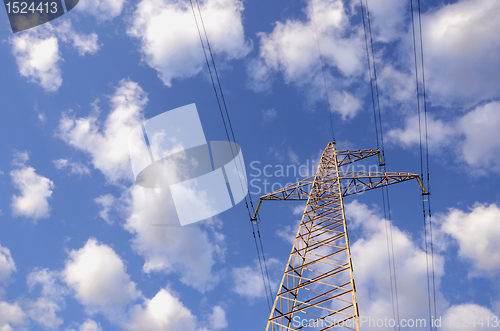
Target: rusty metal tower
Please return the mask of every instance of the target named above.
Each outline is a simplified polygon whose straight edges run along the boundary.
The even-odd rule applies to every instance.
[[[380,165],[383,166],[380,150],[373,149],[336,151],[334,142],[330,142],[324,150],[315,175],[261,197],[252,220],[256,220],[257,213],[263,200],[303,200],[307,202],[287,265],[266,327],[266,331],[300,330],[312,326],[317,330],[327,330],[338,327],[359,331],[359,316],[348,235],[343,202],[343,197],[388,185],[413,179],[418,181],[423,195],[427,193],[418,174],[398,172],[367,172],[341,171],[341,167],[372,156],[378,156]]]

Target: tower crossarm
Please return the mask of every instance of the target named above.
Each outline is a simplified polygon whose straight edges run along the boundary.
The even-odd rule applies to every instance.
[[[347,196],[359,193],[381,187],[391,185],[397,183],[415,179],[418,181],[423,194],[427,193],[418,174],[404,172],[339,172],[339,177],[341,184],[341,188],[342,196]]]
[[[314,183],[314,176],[306,178],[295,183],[284,187],[283,188],[270,193],[261,197],[260,200],[307,200],[312,186]]]
[[[417,180],[423,195],[428,194],[418,174],[406,172],[348,172],[338,171],[338,178],[340,179],[342,196],[347,196],[386,186],[414,179]],[[314,175],[263,196],[260,199],[252,219],[255,220],[263,200],[278,200],[307,201],[313,185],[322,185],[325,193],[330,189],[336,189],[336,185],[337,177],[333,177],[329,179],[319,182],[314,180]]]
[[[384,165],[382,157],[379,149],[361,149],[359,150],[352,150],[336,151],[337,161],[339,168],[348,164],[367,158],[373,156],[378,155],[379,159],[379,165],[382,166]]]
[[[252,218],[253,221],[257,219],[257,214],[260,208],[261,204],[263,200],[293,200],[298,201],[302,200],[307,201],[309,196],[310,191],[314,183],[314,177],[316,176],[311,176],[295,183],[273,192],[263,196],[260,198]]]

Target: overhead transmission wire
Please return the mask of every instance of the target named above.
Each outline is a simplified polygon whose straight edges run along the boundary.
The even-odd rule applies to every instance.
[[[378,85],[372,33],[368,2],[369,1],[365,0],[366,11],[366,15],[368,23],[369,41],[367,35],[367,30],[362,0],[360,0],[362,20],[363,22],[369,74],[375,128],[377,147],[381,153],[382,163],[379,167],[381,171],[385,171],[386,167],[382,120]],[[397,275],[395,263],[392,220],[389,193],[387,187],[382,187],[382,198],[385,222],[388,260],[389,264],[389,278],[391,286],[391,300],[393,311],[393,318],[397,320],[397,324],[395,324],[394,329],[400,328],[399,303],[397,281]],[[372,74],[372,65],[373,67],[373,77]],[[370,60],[370,52],[371,54],[371,63]],[[375,86],[372,82],[375,81]]]
[[[326,99],[327,101],[329,117],[332,135],[332,141],[335,142],[335,135],[333,123],[331,107],[329,98],[327,85],[326,80],[326,76],[324,68],[323,59],[319,39],[319,35],[317,29],[315,14],[314,5],[314,0],[311,0],[311,8],[312,12],[313,20],[316,36],[317,45],[322,73]]]
[[[398,292],[396,265],[394,251],[393,229],[389,193],[388,187],[382,187],[382,194],[384,206],[384,215],[385,213],[385,203],[387,200],[387,216],[386,229],[388,224],[390,236],[391,249],[392,255],[392,269],[394,280],[394,288],[396,304],[397,325],[400,330],[399,299]],[[386,171],[386,165],[385,152],[383,131],[381,111],[377,78],[377,74],[375,62],[373,41],[371,25],[371,20],[369,12],[368,0],[365,0],[366,4],[368,23],[369,29],[372,59],[374,74],[376,92],[377,100],[379,123],[381,142],[383,166],[383,170]],[[385,192],[385,199],[384,196],[384,190]]]
[[[196,15],[193,0],[190,0],[191,7],[193,14],[207,66],[216,98],[220,114],[223,122],[224,128],[228,141],[231,141],[229,131],[231,134],[232,139],[236,144],[236,138],[232,126],[227,106],[216,67],[214,58],[209,41],[198,0],[196,0],[196,3],[208,50],[209,50],[210,56],[221,98],[219,98],[211,67],[208,58],[207,53]],[[250,193],[244,196],[246,206],[251,222],[253,236],[258,257],[258,260],[262,278],[264,285],[264,290],[266,297],[269,310],[270,311],[273,304],[272,299],[272,292],[268,269],[259,228],[260,216],[259,218],[259,222],[252,222],[252,213],[255,211]],[[240,169],[243,174],[244,165],[242,163],[241,158],[238,158]],[[245,195],[245,190],[240,176],[238,176],[243,193]],[[236,157],[232,145],[230,144],[231,151],[234,159]],[[227,126],[222,107],[224,108],[228,124]],[[238,169],[238,162],[235,163],[238,173],[241,173]],[[221,99],[222,103],[223,107],[221,105]]]
[[[417,110],[419,133],[420,165],[421,167],[421,178],[426,180],[427,185],[428,195],[426,199],[422,195],[422,202],[424,225],[424,241],[426,257],[426,263],[429,313],[430,325],[430,330],[432,331],[433,325],[432,321],[433,317],[437,315],[436,294],[435,276],[432,228],[432,218],[430,198],[430,175],[429,164],[428,141],[427,108],[425,84],[425,75],[423,43],[420,0],[418,0],[419,37],[421,58],[423,99],[424,117],[425,151],[426,157],[425,168],[427,177],[424,179],[424,170],[421,121],[420,91],[419,87],[420,83],[418,76],[417,44],[416,39],[415,24],[413,0],[411,0],[410,5],[412,24],[414,51],[416,88],[417,96]],[[431,268],[432,276],[429,272],[429,246],[427,230],[427,218],[429,222],[431,260]],[[432,278],[432,296],[431,289],[430,278]],[[428,213],[426,216],[426,203],[427,202]],[[432,308],[435,310],[433,316]],[[431,303],[433,300],[433,306]]]
[[[422,72],[423,94],[424,103],[425,125],[426,156],[427,178],[427,189],[430,193],[430,177],[428,145],[428,136],[427,113],[426,91],[425,78],[424,53],[423,46],[423,39],[421,19],[421,11],[420,0],[418,0],[419,23],[420,39],[421,52]],[[427,200],[428,202],[429,228],[430,227],[431,252],[432,274],[433,287],[434,297],[434,310],[437,318],[436,292],[435,279],[434,256],[433,241],[432,224],[431,201],[430,194]]]

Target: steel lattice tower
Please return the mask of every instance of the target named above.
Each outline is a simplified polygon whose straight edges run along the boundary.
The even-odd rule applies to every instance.
[[[359,330],[359,316],[348,235],[343,202],[343,197],[354,194],[408,180],[417,179],[423,194],[427,193],[418,174],[406,173],[340,171],[341,167],[365,158],[378,155],[381,167],[383,166],[380,151],[375,149],[336,151],[334,142],[330,142],[323,153],[315,175],[261,197],[253,218],[255,222],[262,200],[308,200],[285,271],[267,324],[266,331],[300,330],[312,326],[317,330],[327,330],[337,327]]]

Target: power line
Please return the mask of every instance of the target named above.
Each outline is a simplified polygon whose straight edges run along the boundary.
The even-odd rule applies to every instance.
[[[311,8],[312,12],[313,20],[316,36],[317,43],[320,62],[322,73],[325,91],[328,107],[327,112],[328,110],[332,134],[332,141],[335,142],[335,136],[333,122],[331,111],[331,107],[328,92],[326,81],[326,77],[323,62],[323,58],[320,45],[315,16],[314,4],[313,3],[314,0],[311,0]]]
[[[390,235],[391,250],[392,256],[392,269],[394,280],[394,287],[396,306],[396,312],[398,324],[398,328],[400,328],[399,325],[400,318],[399,313],[399,301],[397,281],[396,263],[395,261],[394,250],[393,231],[391,210],[390,203],[389,192],[388,187],[383,187],[382,191],[384,207],[384,215],[388,221],[389,225]],[[379,125],[381,145],[381,149],[383,165],[383,170],[386,171],[385,149],[384,142],[383,129],[381,111],[379,93],[377,75],[375,60],[372,32],[371,25],[371,20],[369,11],[368,0],[365,0],[367,12],[368,23],[370,38],[371,50],[375,84],[378,111]],[[387,201],[387,217],[385,210],[385,204]]]
[[[417,0],[418,6],[418,13],[419,35],[421,59],[422,82],[424,117],[425,151],[426,156],[425,169],[427,174],[426,178],[428,194],[426,198],[422,197],[422,203],[424,223],[424,241],[426,257],[426,263],[429,313],[430,325],[430,330],[432,331],[432,317],[433,315],[432,308],[434,308],[434,316],[437,316],[436,293],[433,246],[432,225],[430,195],[430,180],[428,142],[428,134],[425,79],[423,44],[420,0]],[[419,90],[420,81],[418,77],[418,71],[417,48],[414,12],[413,0],[411,0],[410,5],[412,24],[413,39],[415,66],[415,72],[417,99],[417,110],[419,133],[420,165],[421,169],[421,176],[424,181],[424,171],[423,148],[421,122],[422,122],[420,99],[420,88]],[[429,222],[430,248],[431,254],[432,289],[432,295],[431,290],[429,266],[429,246],[427,230],[427,218]],[[426,203],[427,201],[428,213],[426,215]],[[433,306],[431,303],[433,300]]]
[[[190,0],[191,7],[195,21],[201,44],[214,91],[228,141],[231,141],[229,133],[230,132],[233,140],[236,144],[236,139],[230,118],[227,105],[224,96],[211,47],[204,23],[198,0],[196,0],[197,7],[207,46],[216,78],[221,98],[219,99],[216,86],[205,47],[192,0]],[[251,223],[253,235],[258,257],[259,264],[264,285],[269,310],[271,311],[272,299],[271,286],[262,240],[258,223],[256,223],[257,235],[255,229],[253,220]],[[246,189],[249,189],[245,182],[245,189],[243,183],[240,176],[239,176],[240,185],[244,195],[245,203],[250,219],[251,220],[254,209],[252,199],[250,194],[245,194]],[[238,172],[243,174],[244,166],[240,157],[238,160],[235,164]],[[228,125],[226,123],[220,100],[222,101],[227,119]],[[236,156],[232,144],[229,145],[234,159]],[[241,173],[238,168],[238,162],[241,169]],[[248,201],[251,203],[249,207]]]
[[[420,41],[422,72],[423,98],[424,105],[425,133],[426,164],[427,172],[427,189],[429,193],[431,189],[430,186],[429,152],[428,143],[427,108],[426,96],[425,73],[424,56],[423,41],[421,11],[420,0],[418,0],[419,23]],[[431,256],[432,274],[434,305],[434,310],[435,316],[437,316],[436,293],[435,277],[434,256],[433,242],[432,225],[431,198],[429,194],[428,199],[428,208],[429,222],[431,247]]]
[[[379,166],[380,171],[386,171],[385,153],[382,120],[378,84],[374,51],[373,40],[369,10],[368,1],[365,0],[366,10],[366,14],[368,25],[370,48],[368,44],[367,30],[362,0],[360,0],[361,9],[365,38],[370,83],[373,109],[377,148],[381,151],[381,155],[383,163]],[[393,309],[393,318],[397,319],[398,323],[394,327],[395,330],[399,325],[399,302],[397,282],[397,276],[394,249],[393,237],[392,220],[388,187],[382,187],[382,198],[386,232],[387,248],[389,267],[389,278],[391,286],[391,301]],[[372,64],[373,66],[373,78],[372,75]],[[372,60],[370,64],[370,54]],[[375,86],[372,82],[375,81]],[[380,143],[379,141],[380,134]]]

